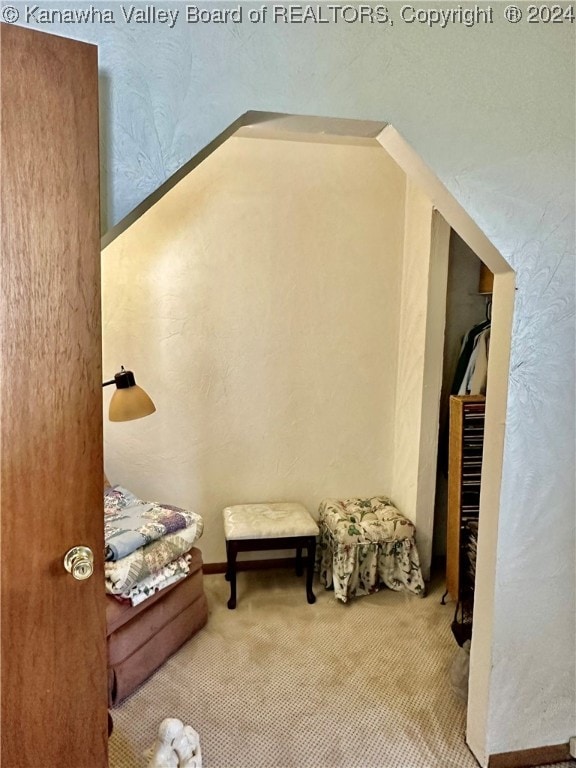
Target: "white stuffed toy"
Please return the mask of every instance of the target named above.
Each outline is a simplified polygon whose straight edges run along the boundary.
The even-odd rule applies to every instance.
[[[174,741],[174,747],[179,759],[178,768],[202,768],[202,763],[199,736],[195,730],[190,726],[184,726],[182,734]]]
[[[159,725],[158,737],[148,755],[149,759],[148,768],[202,768],[202,762],[199,735],[191,726],[185,726],[178,718],[167,718]]]

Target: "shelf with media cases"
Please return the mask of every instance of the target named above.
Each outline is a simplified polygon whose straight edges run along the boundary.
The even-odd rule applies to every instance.
[[[447,538],[446,593],[456,604],[452,630],[457,641],[461,646],[471,635],[472,627],[480,496],[484,434],[485,395],[469,395],[465,396],[450,396],[450,407]]]

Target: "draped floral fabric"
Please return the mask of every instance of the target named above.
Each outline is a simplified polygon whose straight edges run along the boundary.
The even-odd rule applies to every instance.
[[[327,588],[333,587],[337,598],[344,602],[353,597],[369,594],[378,590],[381,583],[396,591],[404,589],[422,597],[425,591],[415,539],[415,526],[395,508],[390,498],[379,496],[374,498],[327,499],[322,502],[319,509],[320,534],[317,558],[321,582]]]

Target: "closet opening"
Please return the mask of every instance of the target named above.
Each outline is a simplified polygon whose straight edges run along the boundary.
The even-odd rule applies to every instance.
[[[267,361],[279,366],[270,381],[282,388],[290,375],[295,384],[282,398],[289,425],[284,443],[306,472],[315,460],[314,455],[297,456],[324,437],[319,428],[317,441],[302,439],[322,409],[296,406],[296,397],[322,392],[324,403],[339,404],[338,377],[326,389],[318,356],[318,340],[324,339],[324,326],[308,331],[301,312],[283,316],[294,304],[329,324],[330,316],[348,318],[355,298],[349,286],[360,282],[355,264],[366,233],[354,233],[343,224],[358,213],[365,217],[374,202],[367,199],[364,209],[348,210],[344,193],[352,185],[361,190],[362,182],[343,172],[355,168],[353,152],[373,152],[376,165],[392,179],[390,188],[372,177],[382,199],[394,206],[396,222],[386,222],[386,254],[393,254],[394,267],[379,272],[381,283],[370,301],[357,305],[353,321],[373,339],[372,350],[384,345],[391,361],[384,395],[371,389],[369,347],[356,359],[357,384],[370,395],[374,414],[384,410],[391,452],[373,463],[373,485],[378,477],[403,512],[415,522],[424,575],[429,576],[435,535],[440,536],[441,523],[434,510],[451,242],[462,242],[494,275],[481,491],[479,505],[480,520],[468,709],[467,742],[480,762],[486,754],[486,723],[489,686],[497,536],[515,273],[469,215],[391,125],[375,122],[249,112],[242,116],[107,235],[102,245],[104,367],[111,368],[129,346],[131,366],[144,369],[152,351],[158,366],[159,415],[162,411],[162,379],[176,371],[171,380],[181,387],[194,433],[186,436],[188,451],[202,429],[209,436],[223,422],[227,437],[208,450],[203,442],[192,465],[197,477],[182,472],[183,460],[174,450],[174,435],[181,432],[182,413],[140,426],[133,434],[124,426],[122,440],[115,438],[114,425],[105,423],[107,466],[129,465],[137,475],[125,479],[141,487],[154,482],[154,471],[146,466],[150,443],[162,447],[163,469],[181,496],[194,492],[204,503],[219,485],[206,481],[218,460],[233,454],[244,482],[251,468],[246,454],[251,445],[239,413],[264,440],[273,433],[274,423],[261,420],[265,391],[260,365]],[[309,174],[306,194],[295,184],[275,202],[264,196],[247,209],[265,165],[249,160],[256,146],[263,159],[278,155],[285,144],[303,162],[330,147],[326,188],[321,174]],[[336,246],[342,249],[338,271],[342,294],[336,299],[327,291],[334,276],[330,262],[309,281],[298,285],[299,267],[290,262],[300,257],[302,270],[335,232],[328,205],[318,215],[326,193],[338,208]],[[235,353],[243,339],[257,338],[249,381],[262,394],[256,410],[236,405],[228,422],[221,419],[225,402],[254,394],[238,384],[237,369],[250,363]],[[257,304],[242,304],[242,297],[279,271],[274,254],[284,254],[284,274],[269,302],[263,289],[255,292]],[[193,380],[177,372],[183,358],[175,344],[183,334],[193,355]],[[203,545],[213,553],[205,562],[224,560],[216,522],[203,538]],[[270,468],[262,457],[260,476],[275,472],[281,494],[284,464]],[[313,230],[317,248],[303,256],[302,230]],[[336,477],[350,470],[352,463],[331,457]],[[181,276],[194,282],[184,296],[173,297]],[[262,206],[269,212],[290,211],[275,221],[273,236]],[[282,346],[287,337],[298,339],[298,355]],[[214,396],[213,410],[207,413],[199,395]],[[235,305],[225,332],[216,324]],[[291,174],[298,165],[282,159],[282,171]],[[232,298],[224,301],[218,287],[229,284]],[[217,175],[210,180],[207,168],[218,157]],[[228,207],[222,218],[213,204],[216,198]],[[267,193],[274,194],[274,175],[267,177]],[[229,231],[235,235],[227,246],[219,239]],[[129,295],[137,295],[138,306],[126,306]],[[214,520],[225,505],[216,498]],[[385,329],[370,320],[377,311]],[[231,367],[222,351],[236,354]],[[200,335],[210,339],[209,345],[197,346]],[[274,328],[276,335],[262,336],[262,329]],[[334,429],[327,418],[321,429]],[[198,167],[200,183],[191,182]],[[255,480],[245,494],[253,497]],[[358,411],[359,418],[369,421],[364,411]],[[248,316],[252,326],[241,330]],[[130,461],[121,455],[128,446]],[[338,332],[329,337],[337,346]],[[327,366],[335,359],[321,358]],[[168,395],[164,412],[169,415]]]
[[[491,318],[493,275],[456,233],[451,231],[449,253],[442,379],[440,402],[437,479],[434,518],[433,557],[446,574],[446,587],[441,603],[453,609],[452,632],[457,643],[467,648],[466,642],[471,640],[478,533],[484,427]]]

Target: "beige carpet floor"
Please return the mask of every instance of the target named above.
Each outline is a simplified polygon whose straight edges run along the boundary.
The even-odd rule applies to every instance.
[[[450,631],[453,605],[441,606],[442,580],[434,580],[425,599],[386,590],[342,605],[316,584],[317,604],[307,605],[303,580],[288,570],[239,573],[237,610],[227,610],[228,586],[221,574],[204,577],[211,612],[207,626],[169,660],[121,706],[113,710],[114,732],[110,741],[110,768],[142,768],[146,763],[142,753],[152,744],[159,724],[164,717],[178,717],[200,733],[204,768],[469,768],[478,766],[464,742],[465,706],[450,687],[450,669],[457,647]]]

